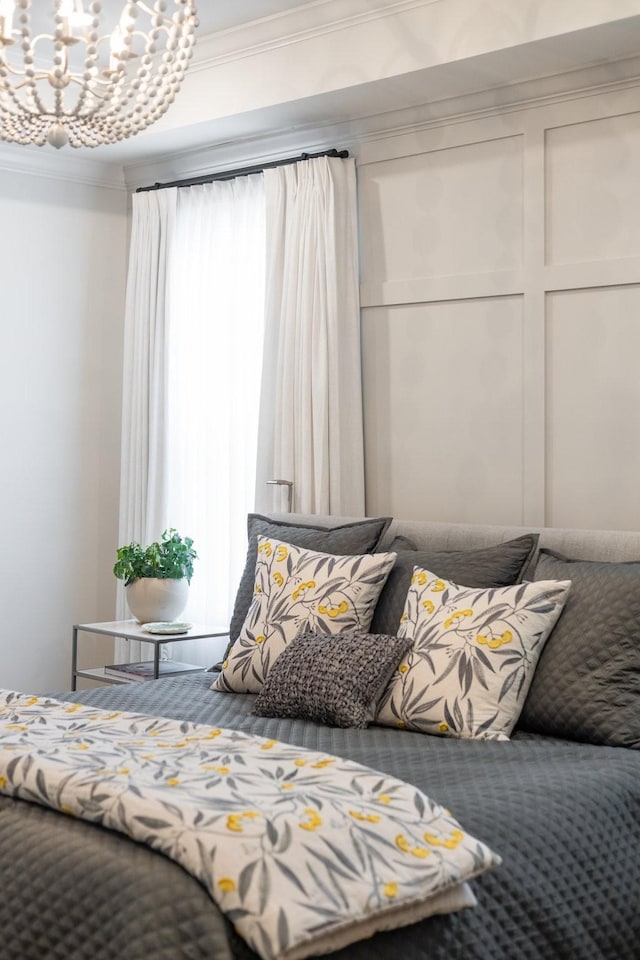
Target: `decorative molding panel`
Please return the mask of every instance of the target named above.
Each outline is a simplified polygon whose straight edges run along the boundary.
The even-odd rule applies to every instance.
[[[376,277],[376,283],[409,281],[414,279],[513,272],[522,266],[522,243],[523,231],[522,198],[523,188],[522,135],[449,146],[439,146],[432,151],[366,165],[360,172],[359,185],[363,214],[361,253],[363,277]]]
[[[623,287],[593,288],[552,293],[547,296],[546,313],[547,352],[546,365],[546,411],[547,433],[546,466],[546,524],[551,525],[608,529],[640,529],[640,379],[638,375],[638,358],[640,354],[640,283]]]
[[[640,112],[603,118],[548,130],[546,137],[547,219],[546,262],[553,265],[567,263],[612,260],[640,256],[640,190],[638,186],[638,172],[640,165]]]
[[[522,300],[521,296],[375,308],[363,312],[365,438],[367,471],[367,513],[388,510],[396,517],[522,524]]]
[[[640,349],[640,197],[637,172],[640,167],[640,90],[620,87],[584,97],[531,104],[520,110],[430,127],[368,142],[359,151],[367,496],[367,511],[442,520],[629,529],[640,528],[640,444],[640,380],[636,372]]]

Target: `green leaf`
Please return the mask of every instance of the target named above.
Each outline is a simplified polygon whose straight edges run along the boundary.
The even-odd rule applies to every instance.
[[[193,540],[188,537],[183,537],[174,529],[164,530],[161,541],[150,544],[144,549],[137,541],[118,548],[116,554],[116,562],[113,568],[114,575],[128,584],[134,580],[152,577],[163,579],[186,579],[190,582],[193,572],[193,564],[198,555],[193,548]]]

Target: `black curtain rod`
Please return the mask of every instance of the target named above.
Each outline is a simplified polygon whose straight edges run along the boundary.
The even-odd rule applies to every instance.
[[[157,182],[153,185],[136,188],[136,193],[164,189],[174,187],[187,187],[204,184],[216,181],[221,181],[263,172],[266,169],[292,164],[307,160],[324,156],[343,159],[349,156],[348,150],[338,150],[334,149],[317,153],[303,153],[299,156],[266,163],[259,165],[249,166],[191,178],[164,183]]]

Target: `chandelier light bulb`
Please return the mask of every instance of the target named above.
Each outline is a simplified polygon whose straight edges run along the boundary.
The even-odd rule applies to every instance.
[[[197,23],[195,0],[130,0],[109,4],[109,15],[98,0],[25,0],[0,0],[0,138],[15,143],[55,146],[90,147],[121,141],[145,129],[165,113],[179,90],[192,53]]]

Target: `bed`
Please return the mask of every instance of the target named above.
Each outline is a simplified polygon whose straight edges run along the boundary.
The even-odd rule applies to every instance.
[[[261,693],[212,691],[213,673],[54,695],[64,701],[238,730],[352,760],[413,784],[454,813],[461,825],[499,854],[501,864],[471,881],[477,906],[380,933],[337,951],[333,956],[369,960],[403,957],[409,960],[621,960],[640,957],[640,594],[640,534],[488,527],[394,521],[378,527],[374,543],[355,545],[374,556],[391,550],[411,568],[436,560],[439,576],[453,578],[456,569],[482,581],[488,560],[498,560],[497,578],[514,578],[524,584],[534,580],[541,558],[558,582],[571,570],[571,597],[552,629],[533,676],[541,682],[536,713],[533,683],[510,739],[442,736],[375,722],[365,727],[343,727],[292,717],[256,716],[253,712]],[[0,795],[0,958],[95,958],[101,960],[218,960],[256,956],[198,882],[168,858],[119,834],[31,803]],[[250,555],[262,535],[291,544],[298,526],[320,529],[320,550],[328,550],[321,531],[349,525],[348,518],[271,517],[250,521]],[[592,631],[584,628],[583,607],[592,603],[600,610]],[[246,596],[235,612],[236,627],[247,618]],[[387,579],[391,594],[406,592],[406,582]],[[559,693],[553,688],[558,656],[563,664]],[[517,541],[517,559],[507,547],[491,556],[497,546]],[[373,624],[384,626],[384,610],[377,609]],[[352,548],[340,541],[337,553]],[[535,544],[518,542],[532,534]]]

